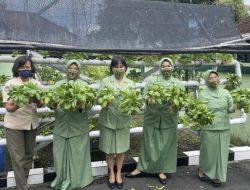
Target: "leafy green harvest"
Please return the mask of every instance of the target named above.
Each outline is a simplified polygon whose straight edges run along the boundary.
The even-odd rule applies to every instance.
[[[187,96],[186,92],[182,89],[178,87],[170,86],[172,87],[166,88],[166,91],[164,95],[164,100],[174,106],[179,110],[184,107],[187,103],[186,101],[187,97]]]
[[[249,112],[250,102],[250,90],[249,88],[246,88],[242,89],[236,89],[232,91],[231,92],[232,97],[234,102],[237,106],[237,109],[239,109],[243,108],[245,113],[248,113]]]
[[[240,88],[241,83],[240,79],[234,74],[229,74],[227,78],[227,80],[226,84],[224,88],[228,90],[229,91],[231,91],[237,89],[239,86]]]
[[[165,100],[164,98],[166,90],[164,86],[159,84],[153,84],[148,86],[145,93],[145,97],[147,104],[151,106],[163,104],[163,103]]]
[[[54,102],[57,106],[57,108],[62,108],[65,110],[75,110],[78,108],[89,108],[93,106],[96,95],[96,92],[91,88],[87,85],[83,85],[83,84],[79,82],[69,81],[68,83],[62,84],[59,86],[53,89],[54,99],[52,100],[56,102]]]
[[[203,127],[209,124],[212,124],[214,118],[214,114],[211,112],[209,110],[207,106],[205,101],[201,100],[198,100],[191,97],[189,97],[188,102],[189,103],[185,106],[186,110],[186,114],[184,116],[180,117],[180,123],[187,127],[191,126],[191,129],[195,130],[199,130]]]
[[[105,108],[115,99],[114,94],[114,90],[111,88],[106,87],[102,89],[98,92],[97,97],[97,102],[100,106],[101,105],[102,108]]]
[[[40,101],[42,92],[42,89],[36,84],[29,82],[28,82],[21,85],[15,85],[11,86],[8,94],[9,96],[9,100],[11,100],[16,103],[18,107],[22,107],[30,103],[31,100],[34,99]]]
[[[136,89],[129,88],[131,89],[124,89],[120,91],[121,97],[119,106],[121,110],[123,113],[127,113],[129,115],[135,114],[140,112],[143,105],[143,98],[140,94],[139,91],[134,90]]]
[[[56,101],[57,97],[54,95],[54,91],[51,87],[50,89],[46,89],[46,90],[42,92],[41,97],[41,101],[47,106],[54,109],[58,106],[56,104],[57,100]]]
[[[166,103],[171,103],[169,104],[175,107],[179,110],[186,104],[186,99],[187,95],[185,91],[182,89],[181,88],[172,86],[168,87],[164,87],[163,85],[157,84],[152,84],[154,85],[149,85],[147,89],[145,94],[145,98],[147,102],[147,104],[152,106],[154,105],[158,105]]]

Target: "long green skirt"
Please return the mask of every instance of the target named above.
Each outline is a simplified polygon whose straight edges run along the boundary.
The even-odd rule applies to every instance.
[[[123,153],[129,150],[130,144],[130,128],[128,127],[123,128],[114,130],[106,127],[104,126],[102,126],[100,130],[99,149],[105,153],[108,154],[116,154]]]
[[[90,150],[89,135],[87,132],[86,134],[70,138],[64,138],[58,135],[54,135],[53,146],[54,166],[55,164],[56,177],[54,181],[52,182],[51,187],[62,190],[67,190],[79,188],[82,188],[88,185],[93,181],[90,156]]]
[[[200,155],[199,160],[199,164],[201,171],[205,173],[209,178],[214,179],[218,179],[222,182],[226,182],[227,172],[228,156],[229,152],[230,136],[230,130],[217,130],[209,131],[203,130],[205,131],[201,131],[200,140],[201,138]]]
[[[146,127],[144,126],[143,132],[143,136],[141,148],[141,153],[139,157],[139,161],[137,167],[138,170],[148,173],[172,173],[176,172],[177,158],[177,128],[171,128],[161,129],[148,126]]]

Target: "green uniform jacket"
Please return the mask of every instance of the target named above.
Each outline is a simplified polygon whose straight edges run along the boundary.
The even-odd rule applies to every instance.
[[[119,108],[119,101],[120,97],[119,92],[121,89],[132,88],[134,87],[134,82],[124,77],[123,85],[121,87],[116,85],[115,81],[115,77],[112,75],[102,80],[101,84],[100,89],[107,87],[114,89],[115,95],[115,99],[107,108],[103,108],[100,113],[99,119],[99,123],[108,128],[113,129],[121,129],[127,127],[129,127],[131,123],[131,118],[132,117],[127,114],[121,112]]]
[[[205,100],[210,111],[215,115],[213,123],[210,125],[205,126],[202,130],[223,130],[230,129],[229,116],[228,112],[230,114],[233,110],[233,101],[231,96],[228,90],[219,87],[215,89],[207,87],[201,91],[199,95],[199,99]]]
[[[167,128],[176,128],[177,126],[179,116],[179,112],[177,111],[173,112],[170,110],[170,106],[167,102],[167,104],[152,106],[147,106],[146,110],[145,111],[145,116],[144,120],[145,124],[146,125],[158,128],[166,129]],[[145,94],[149,85],[155,84],[159,84],[165,86],[166,88],[169,87],[173,86],[178,87],[184,89],[184,87],[180,80],[177,79],[172,77],[172,75],[169,79],[165,79],[160,73],[152,76],[146,84],[144,94]]]
[[[77,136],[82,135],[89,132],[88,123],[87,111],[85,109],[73,111],[66,111],[62,109],[58,109],[54,111],[56,112],[55,118],[55,121],[54,134],[63,137],[68,138]],[[55,85],[55,87],[67,82],[66,78],[65,80],[58,81]],[[80,82],[84,85],[88,84],[78,79],[75,81]]]
[[[227,172],[227,168],[228,158],[230,139],[230,132],[229,113],[233,111],[233,101],[231,96],[229,92],[225,89],[219,88],[221,87],[213,88],[209,87],[209,83],[208,79],[211,72],[218,74],[217,72],[212,70],[207,70],[203,75],[207,87],[201,90],[199,94],[199,99],[205,100],[209,109],[215,116],[213,123],[210,125],[205,126],[201,129],[200,138],[201,143],[200,148],[199,164],[201,171],[205,174],[211,179],[218,179],[222,182],[226,182]]]

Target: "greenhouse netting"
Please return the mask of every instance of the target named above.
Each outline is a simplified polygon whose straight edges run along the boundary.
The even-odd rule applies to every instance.
[[[76,50],[102,52],[160,52],[182,51],[207,49],[222,45],[228,42],[236,42],[242,39],[234,20],[234,16],[231,8],[224,6],[187,4],[162,2],[157,1],[127,0],[24,0],[0,0],[0,48],[7,48],[71,50]]]

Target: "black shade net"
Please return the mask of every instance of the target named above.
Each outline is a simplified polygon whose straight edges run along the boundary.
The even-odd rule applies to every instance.
[[[242,39],[234,20],[234,15],[231,8],[225,6],[203,5],[186,4],[136,0],[0,0],[0,47],[6,47],[18,46],[33,49],[44,49],[48,48],[66,50],[78,50],[98,52],[112,51],[113,52],[164,52],[180,50],[203,49],[209,48],[226,42],[235,41]]]

